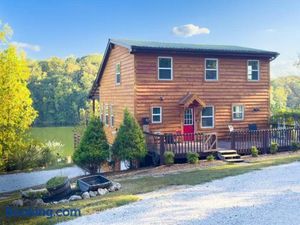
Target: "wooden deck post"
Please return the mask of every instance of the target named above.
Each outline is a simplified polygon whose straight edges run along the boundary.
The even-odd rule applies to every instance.
[[[165,135],[160,135],[160,165],[163,165],[164,163],[164,159],[165,145],[164,143]]]

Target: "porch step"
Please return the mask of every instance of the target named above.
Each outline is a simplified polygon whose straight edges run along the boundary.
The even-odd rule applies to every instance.
[[[244,161],[239,154],[238,155],[236,150],[221,150],[217,152],[218,158],[226,162],[233,162],[231,163],[237,162],[235,163],[239,162],[243,162]]]

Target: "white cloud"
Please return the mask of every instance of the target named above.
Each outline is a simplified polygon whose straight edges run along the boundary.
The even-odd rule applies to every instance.
[[[266,32],[268,32],[272,33],[276,31],[276,30],[272,28],[265,29]]]
[[[300,68],[296,66],[297,57],[293,58],[294,57],[280,56],[272,62],[271,63],[271,77],[274,78],[280,76],[284,76],[293,75],[300,76]]]
[[[209,34],[210,32],[210,30],[209,29],[204,27],[200,27],[196,25],[192,24],[185,24],[187,25],[177,26],[173,27],[172,31],[173,33],[174,34],[178,36],[189,37],[196,35],[205,34]]]
[[[10,43],[14,45],[18,48],[28,49],[36,52],[39,52],[41,49],[39,45],[29,44],[30,43],[16,42],[12,42]]]

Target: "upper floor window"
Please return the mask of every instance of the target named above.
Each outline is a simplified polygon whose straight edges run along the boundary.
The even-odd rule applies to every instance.
[[[201,116],[201,127],[204,128],[213,128],[214,126],[214,107],[212,106],[206,106],[206,107],[202,109]]]
[[[109,107],[107,103],[105,106],[105,125],[109,125]]]
[[[152,123],[161,123],[162,121],[162,107],[152,107]]]
[[[121,70],[120,63],[119,63],[117,64],[116,65],[116,78],[115,79],[116,85],[120,85],[121,81]]]
[[[257,60],[248,60],[247,63],[247,76],[249,81],[258,81],[259,79],[260,74],[258,73],[260,73],[259,68],[259,61]]]
[[[205,60],[205,80],[211,81],[218,80],[218,59],[212,59],[208,58],[206,59]]]
[[[158,57],[158,79],[161,80],[172,80],[173,78],[173,68],[172,57]]]
[[[114,109],[113,105],[110,105],[110,126],[113,127],[114,127],[114,113],[113,109]]]
[[[243,120],[244,118],[244,105],[236,104],[237,105],[233,105],[232,108],[232,119],[235,120]]]

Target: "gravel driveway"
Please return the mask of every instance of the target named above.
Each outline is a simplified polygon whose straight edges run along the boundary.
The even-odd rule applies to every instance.
[[[55,176],[67,176],[70,178],[82,175],[84,175],[84,171],[80,169],[80,168],[76,166],[71,166],[73,167],[67,167],[60,169],[47,170],[30,172],[1,175],[0,176],[0,193],[13,191],[27,188],[39,185],[44,184],[51,178]]]
[[[181,224],[186,225],[190,224],[201,225],[244,225],[242,224],[261,225],[269,224],[276,225],[300,225],[300,162],[284,165],[271,167],[237,176],[229,177],[204,184],[188,187],[179,186],[158,191],[142,195],[143,200],[124,206],[105,211],[95,214],[81,217],[71,221],[61,223],[61,225],[85,225],[116,224],[120,225],[131,224],[142,224],[146,225],[157,224]]]

